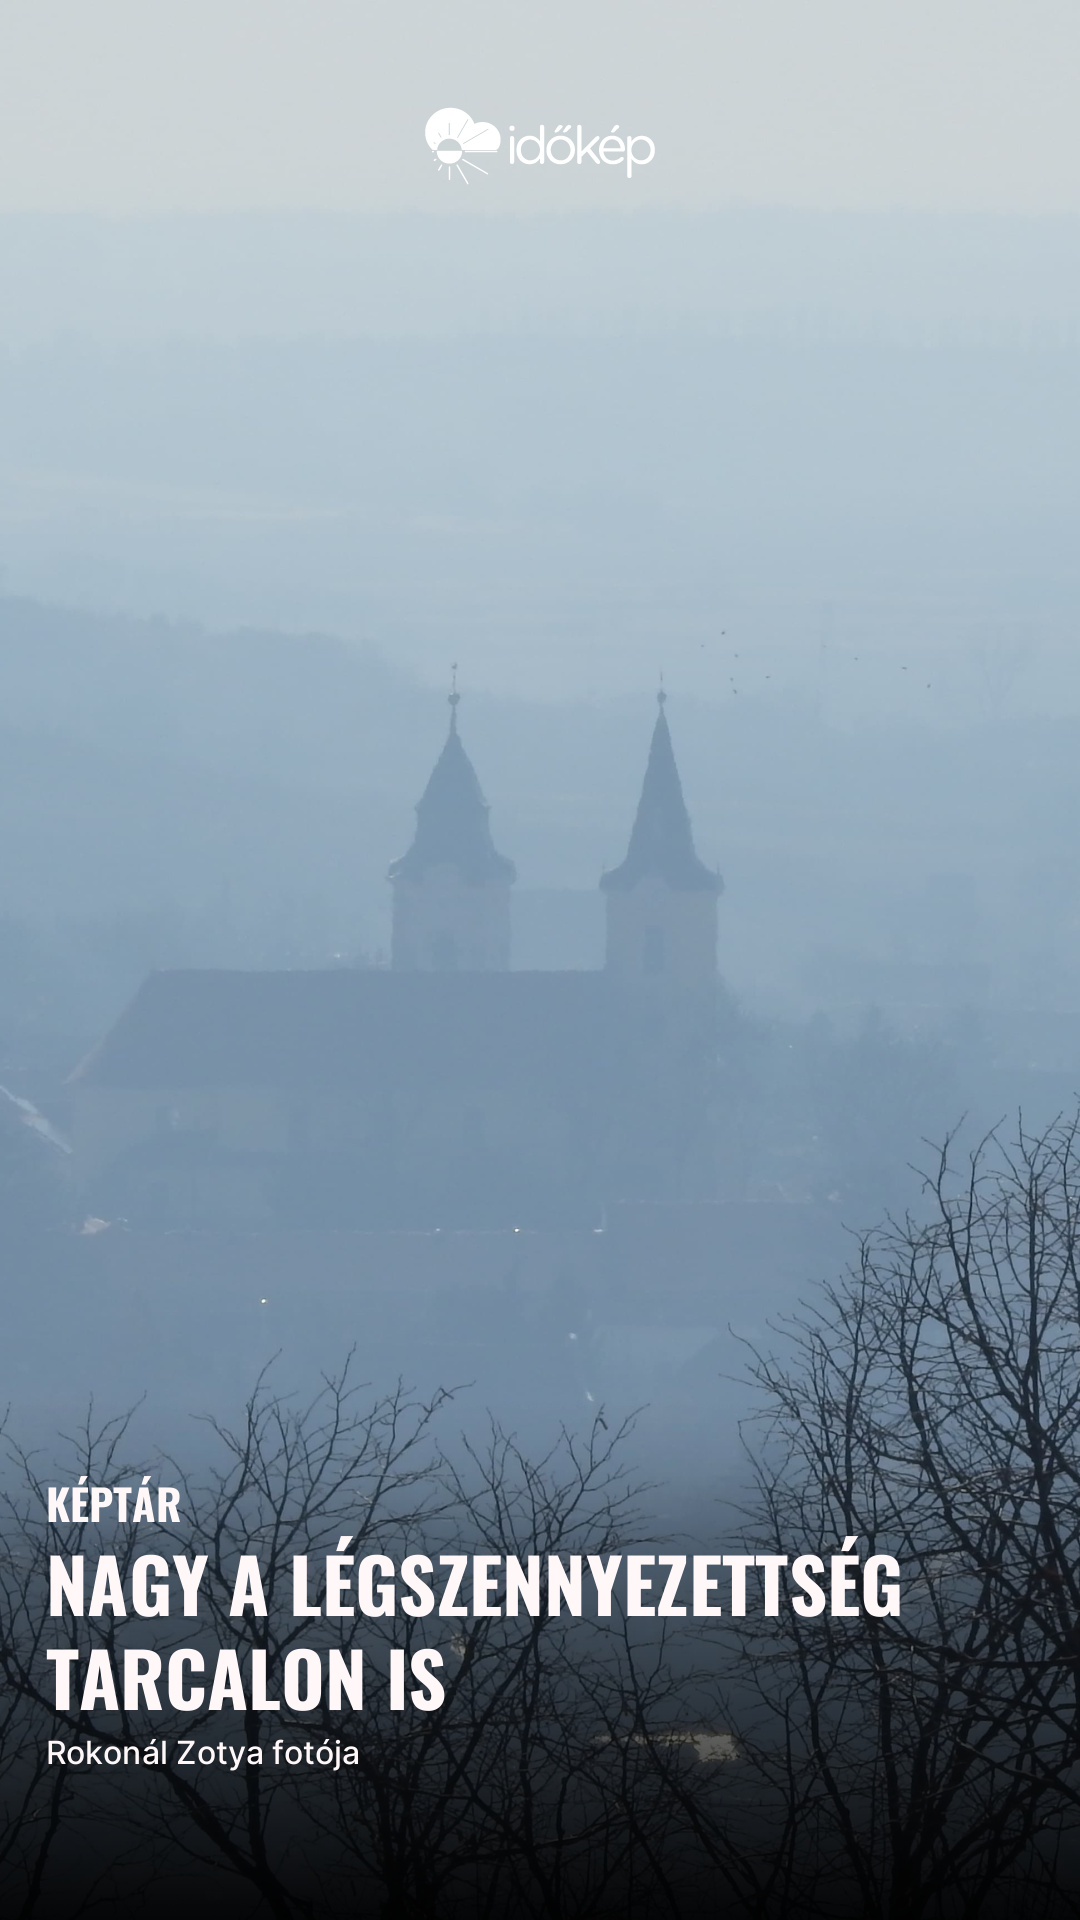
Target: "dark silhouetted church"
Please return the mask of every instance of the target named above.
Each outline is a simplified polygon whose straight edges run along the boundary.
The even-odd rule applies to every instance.
[[[514,971],[511,965],[512,862],[494,847],[487,804],[460,736],[453,693],[448,736],[418,806],[414,843],[388,870],[394,906],[390,966],[302,971],[164,971],[153,975],[71,1080],[75,1172],[90,1210],[148,1227],[401,1229],[589,1226],[616,1200],[710,1198],[713,1176],[709,1121],[718,1005],[717,906],[722,880],[697,858],[661,694],[641,794],[624,861],[599,879],[606,907],[606,963],[600,971]]]

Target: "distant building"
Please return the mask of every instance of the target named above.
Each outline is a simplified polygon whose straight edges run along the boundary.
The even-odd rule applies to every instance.
[[[511,897],[515,867],[493,844],[487,805],[458,731],[455,692],[448,737],[419,804],[414,843],[391,867],[393,923],[391,968],[277,972],[174,971],[154,974],[71,1080],[76,1177],[92,1212],[144,1225],[410,1228],[589,1225],[617,1199],[709,1197],[708,1119],[717,1007],[717,903],[722,883],[696,856],[662,696],[626,859],[600,879],[606,907],[606,963],[600,972],[511,971]]]

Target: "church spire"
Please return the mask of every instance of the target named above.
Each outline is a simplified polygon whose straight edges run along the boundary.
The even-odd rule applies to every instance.
[[[503,971],[509,966],[510,944],[509,894],[516,875],[513,863],[497,851],[492,840],[488,808],[475,771],[458,733],[457,710],[460,702],[455,665],[449,694],[450,720],[445,743],[416,809],[416,829],[411,847],[387,872],[393,887],[392,968],[402,971]]]
[[[604,874],[599,884],[604,891],[626,891],[648,878],[662,880],[674,891],[719,894],[723,887],[719,876],[697,857],[664,707],[667,697],[661,684],[657,697],[658,709],[641,794],[625,860],[618,867]]]
[[[490,811],[458,732],[457,710],[461,697],[457,689],[457,668],[455,663],[449,700],[450,720],[447,738],[416,809],[417,823],[413,843],[407,853],[389,868],[389,880],[419,881],[431,870],[441,867],[453,869],[464,884],[478,886],[497,881],[510,885],[516,877],[514,865],[494,848],[489,821]]]

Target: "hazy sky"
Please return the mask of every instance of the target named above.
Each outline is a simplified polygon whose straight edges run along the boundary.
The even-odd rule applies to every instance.
[[[364,634],[440,685],[455,651],[486,684],[550,692],[653,683],[658,664],[716,695],[736,684],[716,631],[771,690],[807,663],[884,660],[898,687],[916,641],[925,654],[1044,649],[1043,685],[1075,651],[1080,589],[1068,512],[1076,490],[1076,355],[1080,332],[1080,4],[1073,0],[339,0],[0,0],[0,575],[10,592],[147,613]],[[510,166],[507,140],[540,126],[649,136],[657,151],[650,166]],[[440,174],[423,137],[429,115],[451,105],[496,125],[504,139],[485,177]],[[918,672],[919,701],[956,705],[943,673]]]
[[[406,6],[353,0],[5,0],[0,15],[0,210],[166,211],[306,207],[370,210],[474,204],[519,209],[672,203],[700,207],[739,201],[807,206],[1060,211],[1080,209],[1080,8],[1072,0],[530,0],[410,0]],[[429,113],[452,104],[505,129],[583,121],[588,135],[618,126],[656,140],[656,161],[630,183],[617,167],[509,168],[506,145],[471,191],[438,175],[421,136]]]

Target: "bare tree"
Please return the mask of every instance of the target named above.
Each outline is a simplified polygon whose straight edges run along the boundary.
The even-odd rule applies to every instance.
[[[77,1523],[50,1529],[46,1521],[47,1491],[39,1462],[5,1433],[7,1471],[0,1486],[0,1669],[5,1683],[0,1692],[0,1886],[4,1890],[5,1911],[31,1916],[40,1910],[56,1859],[75,1845],[84,1847],[84,1887],[92,1885],[97,1869],[92,1841],[86,1842],[93,1823],[91,1804],[65,1769],[48,1767],[46,1742],[57,1730],[47,1697],[45,1650],[59,1639],[49,1614],[44,1585],[47,1550],[74,1555],[84,1551],[88,1529]],[[82,1429],[68,1440],[73,1462],[88,1479],[107,1486],[134,1479],[143,1469],[133,1469],[123,1451],[129,1419],[95,1420],[92,1406]],[[121,1560],[125,1571],[135,1550],[131,1535],[121,1545]],[[113,1644],[115,1627],[102,1628],[102,1644]],[[83,1724],[78,1715],[69,1724]]]
[[[336,1778],[331,1824],[346,1840],[363,1880],[386,1889],[385,1912],[396,1920],[483,1913],[560,1916],[645,1910],[665,1911],[671,1863],[662,1859],[675,1807],[660,1794],[638,1731],[650,1714],[676,1712],[683,1696],[661,1648],[645,1663],[628,1644],[624,1620],[584,1620],[562,1611],[506,1615],[502,1582],[491,1593],[497,1615],[460,1620],[441,1711],[407,1720],[386,1711],[386,1689],[379,1689],[351,1731],[360,1744],[360,1768]],[[564,1431],[545,1458],[530,1461],[511,1436],[494,1426],[483,1448],[466,1443],[457,1466],[444,1461],[447,1543],[470,1553],[519,1559],[612,1553],[632,1542],[640,1525],[639,1494],[620,1462],[629,1427],[608,1431],[601,1416],[580,1439]],[[374,1623],[403,1644],[420,1638],[417,1628],[399,1620]]]
[[[350,1382],[348,1365],[310,1401],[298,1406],[260,1380],[236,1428],[209,1422],[218,1461],[201,1483],[164,1459],[132,1467],[119,1456],[129,1422],[89,1423],[73,1445],[89,1485],[137,1485],[150,1464],[154,1481],[175,1480],[180,1490],[181,1525],[103,1528],[48,1522],[46,1475],[38,1461],[12,1449],[13,1489],[7,1496],[6,1552],[0,1565],[5,1709],[11,1719],[12,1773],[33,1797],[19,1825],[25,1854],[43,1793],[51,1806],[65,1795],[62,1839],[69,1857],[79,1821],[91,1834],[83,1862],[83,1897],[96,1841],[113,1836],[99,1863],[116,1900],[119,1873],[129,1860],[149,1873],[216,1870],[248,1885],[271,1913],[284,1916],[308,1910],[289,1877],[296,1822],[275,1817],[282,1797],[273,1770],[250,1765],[220,1776],[176,1764],[179,1737],[222,1740],[247,1750],[281,1731],[279,1715],[270,1716],[250,1704],[238,1715],[163,1711],[151,1720],[126,1708],[82,1710],[77,1686],[69,1709],[55,1711],[44,1653],[46,1645],[65,1644],[79,1653],[81,1673],[90,1651],[104,1651],[116,1669],[133,1624],[114,1611],[49,1619],[47,1556],[115,1553],[120,1586],[127,1583],[136,1554],[206,1556],[199,1619],[138,1620],[137,1639],[164,1656],[179,1646],[233,1645],[242,1658],[257,1649],[278,1678],[285,1654],[312,1623],[291,1613],[292,1556],[324,1550],[345,1532],[360,1552],[376,1531],[381,1538],[438,1507],[437,1452],[429,1440],[432,1417],[447,1396],[422,1404],[399,1390],[370,1402]],[[167,1763],[126,1771],[122,1795],[106,1780],[59,1770],[45,1779],[40,1761],[49,1737],[114,1746],[167,1740]],[[265,1584],[267,1611],[230,1617],[229,1606],[238,1557],[255,1555]],[[45,1871],[46,1849],[38,1842],[28,1885],[30,1899]]]
[[[899,1614],[748,1616],[738,1636],[745,1684],[727,1690],[728,1711],[739,1721],[744,1780],[756,1779],[763,1825],[738,1858],[762,1913],[855,1912],[874,1919],[1070,1910],[1062,1887],[1076,1883],[1074,1842],[1080,1773],[1080,1151],[1075,1119],[1006,1147],[992,1136],[958,1169],[948,1142],[927,1181],[928,1215],[889,1225],[865,1241],[853,1271],[791,1325],[788,1358],[757,1357],[765,1420],[755,1436],[758,1544],[763,1553],[829,1552],[854,1535],[862,1556],[885,1551],[901,1563],[903,1600]],[[723,1820],[696,1806],[697,1830],[719,1861],[731,1860],[730,1805]]]
[[[50,1786],[66,1795],[59,1857],[46,1846],[23,1870],[23,1883],[51,1871],[53,1893],[77,1852],[73,1913],[97,1882],[113,1912],[173,1885],[245,1889],[259,1910],[285,1919],[375,1909],[396,1920],[513,1913],[553,1916],[676,1911],[687,1827],[678,1799],[652,1758],[649,1730],[687,1714],[687,1674],[677,1678],[663,1641],[634,1640],[621,1616],[589,1620],[545,1606],[492,1614],[445,1619],[324,1611],[326,1555],[379,1553],[396,1566],[410,1553],[563,1556],[620,1552],[640,1528],[639,1489],[621,1464],[628,1428],[609,1431],[601,1414],[582,1438],[562,1432],[547,1456],[535,1461],[496,1426],[482,1445],[438,1446],[434,1426],[448,1396],[419,1403],[400,1390],[370,1402],[345,1371],[300,1405],[260,1382],[237,1424],[208,1423],[213,1465],[199,1475],[164,1474],[180,1486],[180,1526],[97,1529],[46,1523],[46,1490],[38,1462],[18,1460],[23,1492],[8,1506],[12,1547],[3,1595],[7,1692],[23,1716],[13,1734],[24,1767],[49,1737],[121,1746],[153,1738],[168,1743],[163,1764],[127,1769],[121,1787],[92,1773],[28,1774],[35,1810]],[[43,1656],[46,1640],[88,1653],[102,1650],[116,1668],[133,1634],[163,1657],[179,1648],[234,1647],[246,1676],[260,1663],[274,1708],[258,1704],[251,1685],[239,1711],[183,1711],[163,1701],[155,1713],[97,1704],[54,1712]],[[205,1559],[199,1616],[131,1621],[111,1611],[50,1620],[44,1575],[49,1549],[66,1557],[114,1551],[122,1584],[137,1552]],[[300,1646],[321,1656],[363,1654],[363,1703],[322,1697],[307,1710],[287,1706],[283,1663]],[[390,1649],[409,1655],[432,1640],[441,1645],[444,1700],[435,1713],[401,1712],[389,1699]],[[124,1421],[85,1432],[78,1457],[90,1485],[138,1480],[142,1470],[120,1469]],[[273,1743],[353,1748],[356,1759],[339,1770],[267,1765]],[[265,1606],[231,1610],[241,1555],[258,1563]],[[227,1746],[238,1757],[230,1766],[185,1764],[180,1741]],[[311,1615],[296,1617],[292,1573],[295,1555],[308,1556]]]

